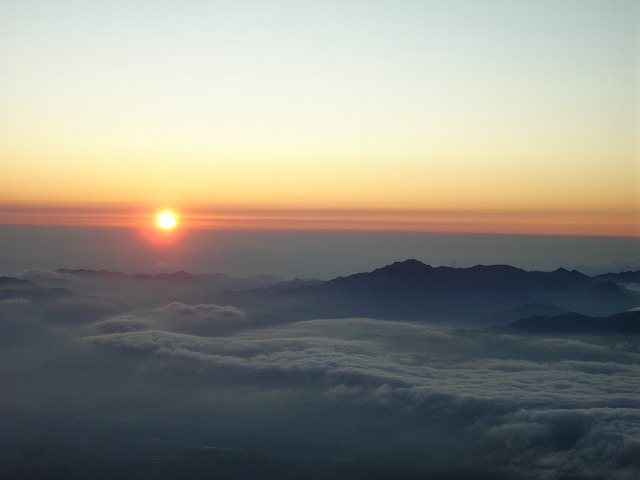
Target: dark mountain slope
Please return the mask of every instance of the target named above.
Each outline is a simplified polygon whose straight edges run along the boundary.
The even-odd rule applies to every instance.
[[[631,291],[620,285],[611,281],[606,281],[589,287],[585,290],[581,300],[580,308],[594,316],[608,316],[620,312],[628,311],[638,306],[638,293]]]
[[[518,320],[526,319],[533,316],[557,316],[568,313],[567,311],[556,306],[544,304],[534,303],[520,306],[506,310],[501,310],[492,314],[485,323],[493,325],[506,325],[515,321]]]
[[[538,334],[617,334],[636,335],[640,334],[640,310],[621,313],[606,317],[592,317],[571,313],[554,317],[534,316],[524,320],[520,320],[509,325],[505,329],[511,331]]]
[[[640,270],[635,271],[629,271],[617,273],[610,273],[599,275],[593,278],[598,282],[611,281],[616,283],[629,284],[635,283],[636,284],[640,284]]]

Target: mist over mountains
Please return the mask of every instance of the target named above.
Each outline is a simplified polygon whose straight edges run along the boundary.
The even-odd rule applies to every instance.
[[[0,478],[208,478],[372,478],[633,479],[640,473],[640,363],[638,271],[592,276],[562,269],[547,272],[527,271],[504,265],[463,268],[433,267],[409,259],[367,272],[324,281],[311,279],[284,280],[275,276],[236,277],[220,274],[130,274],[86,269],[30,270],[19,277],[0,277]]]
[[[371,271],[325,281],[314,279],[286,281],[276,276],[233,277],[223,274],[191,274],[183,271],[159,274],[127,274],[102,270],[77,270],[61,269],[54,272],[30,270],[22,277],[50,287],[68,287],[85,294],[95,293],[120,300],[134,307],[150,306],[163,301],[228,304],[246,309],[250,317],[271,322],[352,316],[361,316],[381,319],[460,323],[480,325],[502,325],[535,315],[553,316],[573,312],[588,316],[607,316],[632,309],[640,304],[640,292],[631,286],[640,284],[640,270],[591,276],[560,268],[550,272],[528,271],[506,265],[478,266],[467,268],[432,267],[416,260],[405,260]]]

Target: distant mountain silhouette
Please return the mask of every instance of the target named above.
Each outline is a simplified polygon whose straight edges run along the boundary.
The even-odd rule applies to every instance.
[[[504,325],[536,315],[555,316],[569,312],[594,317],[605,317],[640,307],[640,294],[622,285],[640,272],[592,276],[560,268],[550,272],[528,271],[507,265],[479,265],[469,268],[433,267],[412,258],[367,272],[337,278],[327,281],[298,279],[287,281],[271,276],[236,278],[221,274],[192,274],[182,271],[171,273],[130,275],[102,270],[60,270],[56,272],[73,281],[69,288],[76,292],[117,299],[135,308],[155,306],[176,301],[192,304],[211,303],[234,306],[243,309],[253,322],[274,323],[319,318],[362,317],[430,322],[439,322],[481,325]],[[51,295],[56,291],[24,280],[0,280],[0,295],[15,297],[9,290],[25,290],[24,298]],[[55,295],[63,295],[59,289]]]
[[[2,276],[0,279],[0,299],[13,299],[22,298],[26,299],[35,298],[44,298],[48,296],[71,293],[70,291],[58,288],[54,289],[48,289],[40,286],[31,281],[7,276]]]
[[[543,334],[632,334],[640,334],[640,310],[621,313],[606,317],[593,317],[571,313],[553,317],[539,316],[534,316],[527,319],[517,321],[507,326],[506,330],[528,333]]]
[[[266,287],[281,283],[284,279],[274,276],[265,275],[243,278],[234,277],[224,274],[193,274],[183,271],[179,271],[171,273],[149,274],[142,273],[131,275],[120,272],[82,269],[77,270],[61,269],[56,271],[72,280],[72,284],[68,288],[83,293],[105,292],[104,294],[122,301],[133,307],[150,307],[177,301],[193,304],[202,302],[207,296],[225,291],[241,291]],[[43,281],[44,285],[51,286],[52,284]]]
[[[569,312],[556,306],[544,304],[533,303],[516,307],[511,309],[498,311],[488,317],[486,323],[493,325],[505,325],[513,322],[517,320],[526,319],[533,316],[558,316]]]
[[[552,272],[529,272],[507,265],[498,265],[488,266],[480,265],[469,268],[432,267],[416,260],[407,260],[402,262],[397,262],[369,273],[362,273],[335,279],[326,283],[329,289],[334,286],[353,288],[358,285],[365,287],[376,284],[384,287],[397,286],[417,286],[443,290],[456,290],[535,289],[574,289],[588,286],[593,283],[590,277],[576,271],[570,272],[564,269],[558,269]]]
[[[625,287],[612,281],[606,281],[591,286],[586,289],[582,298],[582,307],[593,315],[600,316],[608,316],[620,312],[626,311],[638,306],[637,297],[637,293],[626,289]]]
[[[640,284],[640,270],[635,271],[628,271],[617,273],[608,273],[595,276],[594,279],[601,282],[608,281],[612,281],[617,283],[630,284],[634,283],[636,284]]]
[[[26,280],[9,277],[0,277],[0,300],[13,300],[11,304],[5,304],[4,309],[9,308],[13,313],[18,312],[22,315],[33,316],[58,324],[75,324],[116,314],[129,310],[129,306],[119,300],[92,295],[80,295],[65,288],[47,288]],[[4,327],[2,310],[0,312],[0,330]]]
[[[283,279],[276,276],[268,275],[262,275],[244,278],[236,278],[222,273],[216,274],[192,274],[185,271],[178,271],[171,273],[149,274],[143,273],[130,275],[122,272],[117,272],[104,270],[80,269],[59,269],[55,272],[75,276],[81,276],[99,278],[124,279],[147,280],[186,281],[211,282],[231,282],[235,281],[242,284],[246,289],[248,284],[253,285],[248,288],[255,288],[255,285],[270,285],[284,281]]]
[[[21,288],[28,288],[30,289],[35,287],[35,285],[32,281],[6,276],[0,276],[0,288],[4,289]]]
[[[501,325],[534,314],[556,314],[573,311],[586,315],[608,315],[640,306],[640,295],[616,284],[603,283],[579,272],[558,269],[551,272],[527,271],[507,265],[479,266],[468,268],[433,267],[412,259],[393,264],[365,273],[359,273],[312,285],[284,287],[280,285],[247,292],[226,292],[221,296],[215,296],[218,302],[229,303],[275,320],[350,317],[359,316],[386,319],[397,319],[419,321],[438,321],[489,324],[499,315]]]

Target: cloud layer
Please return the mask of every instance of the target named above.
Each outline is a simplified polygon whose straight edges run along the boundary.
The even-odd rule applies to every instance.
[[[640,473],[640,350],[635,337],[561,336],[527,336],[496,329],[460,330],[429,325],[356,318],[313,320],[265,327],[251,322],[244,312],[232,306],[170,302],[150,308],[133,309],[114,301],[18,284],[6,287],[0,305],[3,334],[0,351],[3,394],[0,403],[0,441],[7,453],[0,455],[0,470],[10,476],[52,476],[60,469],[84,479],[137,475],[141,478],[227,478],[253,476],[257,478],[493,478],[516,479],[598,478],[633,479]],[[42,456],[33,456],[37,444]]]
[[[415,418],[417,422],[424,422],[425,436],[429,436],[429,419],[438,418],[448,424],[461,426],[472,458],[481,465],[499,465],[504,472],[531,478],[549,479],[567,475],[578,475],[587,478],[609,477],[615,471],[617,478],[633,478],[640,467],[640,356],[633,346],[577,339],[545,339],[503,335],[492,332],[453,332],[436,327],[361,319],[311,321],[241,333],[231,337],[211,338],[157,330],[122,331],[86,337],[85,342],[151,359],[155,368],[197,372],[205,378],[256,385],[263,389],[291,388],[301,391],[312,390],[324,402],[337,405],[349,404]]]
[[[212,304],[200,304],[191,306],[178,302],[173,302],[157,308],[145,310],[114,317],[92,324],[89,328],[104,333],[122,333],[155,329],[163,331],[186,332],[203,335],[208,335],[218,333],[228,327],[236,327],[242,324],[246,317],[245,312],[230,306],[220,306]]]

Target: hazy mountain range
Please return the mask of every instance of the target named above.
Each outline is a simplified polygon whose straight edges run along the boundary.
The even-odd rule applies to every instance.
[[[587,317],[606,317],[640,307],[640,292],[632,286],[640,284],[640,271],[604,274],[591,277],[578,272],[559,269],[549,272],[527,271],[506,265],[478,266],[470,268],[433,267],[414,260],[405,260],[365,273],[359,273],[327,281],[298,279],[290,281],[267,275],[239,278],[221,274],[206,274],[194,275],[182,271],[155,275],[141,274],[130,275],[102,270],[76,270],[60,269],[55,272],[29,271],[20,279],[5,277],[0,282],[0,297],[5,298],[29,297],[51,316],[56,310],[56,305],[63,300],[64,306],[75,305],[75,310],[67,314],[67,322],[77,317],[93,318],[92,309],[112,313],[164,303],[174,302],[231,305],[246,312],[248,322],[267,324],[322,318],[363,317],[459,325],[502,326],[533,317],[556,317],[577,322]],[[602,333],[607,327],[601,325],[594,329]]]

